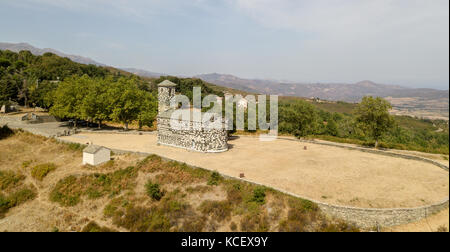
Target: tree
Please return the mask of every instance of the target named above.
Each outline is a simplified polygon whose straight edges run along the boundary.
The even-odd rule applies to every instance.
[[[88,86],[90,79],[87,75],[80,77],[72,77],[67,79],[59,84],[57,89],[52,93],[53,105],[50,110],[50,114],[62,118],[69,119],[75,119],[75,127],[77,127],[76,119],[83,119],[83,114],[81,109],[81,105],[88,92]]]
[[[143,126],[146,126],[151,127],[157,115],[157,111],[158,107],[157,100],[152,94],[146,91],[141,90],[139,95],[140,109],[137,119],[139,123],[139,129],[142,129]]]
[[[326,134],[333,136],[338,136],[338,126],[334,119],[330,119],[327,123],[326,128]]]
[[[98,128],[100,129],[102,125],[102,122],[108,119],[111,113],[110,108],[108,105],[108,97],[107,95],[108,83],[113,81],[109,78],[105,79],[95,78],[97,79],[89,79],[87,87],[87,92],[80,105],[81,114],[84,119],[98,122]]]
[[[314,106],[304,101],[295,101],[285,105],[281,107],[279,111],[280,122],[280,131],[283,132],[291,133],[298,137],[302,137],[313,134],[317,133],[319,117],[318,113]]]
[[[375,148],[379,147],[378,146],[378,142],[382,135],[390,129],[395,123],[393,117],[389,114],[389,110],[392,108],[389,102],[379,97],[375,98],[367,96],[363,98],[361,103],[357,107],[355,113],[357,126],[366,132],[370,136],[375,140]]]
[[[140,90],[137,87],[135,80],[122,77],[112,84],[108,90],[108,102],[111,113],[110,117],[113,120],[124,124],[124,129],[128,131],[128,124],[137,119],[140,112],[141,106],[140,102],[136,99],[139,95]]]

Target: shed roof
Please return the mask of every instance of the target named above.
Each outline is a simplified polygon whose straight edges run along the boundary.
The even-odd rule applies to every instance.
[[[83,152],[85,153],[94,154],[101,150],[101,149],[105,149],[110,150],[107,148],[102,146],[94,145],[90,145],[84,149]]]
[[[178,86],[174,83],[168,80],[166,80],[164,81],[159,84],[158,83],[158,87],[174,87]]]

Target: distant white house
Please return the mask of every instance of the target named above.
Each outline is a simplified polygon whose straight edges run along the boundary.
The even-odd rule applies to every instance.
[[[111,150],[105,147],[101,146],[93,145],[91,144],[83,150],[83,165],[87,164],[95,166],[109,161],[111,160]]]
[[[237,103],[237,106],[241,108],[247,109],[248,107],[248,101],[244,98],[240,99]]]

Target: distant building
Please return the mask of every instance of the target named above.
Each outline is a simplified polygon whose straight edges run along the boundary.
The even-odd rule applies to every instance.
[[[244,98],[240,99],[237,103],[237,106],[241,108],[247,109],[248,107],[248,101]]]
[[[91,144],[83,150],[83,165],[87,164],[95,166],[109,161],[111,160],[110,154],[111,156],[111,150],[105,147],[101,146],[93,145]]]

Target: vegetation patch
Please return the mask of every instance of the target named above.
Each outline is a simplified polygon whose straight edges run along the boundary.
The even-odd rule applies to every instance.
[[[2,191],[6,191],[19,186],[22,184],[23,180],[25,180],[26,177],[23,175],[9,171],[0,171],[0,190]]]
[[[14,131],[10,129],[7,125],[3,125],[5,126],[0,127],[0,140],[4,139],[13,135],[14,133]]]
[[[222,179],[222,178],[218,172],[214,171],[215,172],[211,173],[210,177],[207,184],[211,186],[215,186],[219,185],[219,184]]]
[[[7,195],[3,194],[0,191],[0,218],[3,218],[4,216],[8,211],[8,210],[12,208],[20,205],[30,200],[31,200],[35,199],[37,195],[36,191],[38,190],[32,186],[24,186]]]
[[[64,206],[75,206],[80,202],[81,196],[85,195],[90,199],[96,199],[108,195],[111,197],[117,195],[124,190],[132,189],[134,185],[134,181],[137,176],[137,171],[135,167],[128,167],[128,168],[105,174],[97,173],[90,175],[78,177],[72,176],[67,177],[59,181],[50,194],[50,199],[55,202],[57,202]]]
[[[269,231],[270,227],[270,224],[269,224],[267,215],[266,215],[262,213],[257,213],[259,214],[249,214],[243,217],[240,223],[240,227],[242,232],[265,232]]]
[[[116,230],[105,227],[103,227],[99,226],[96,222],[92,221],[91,221],[83,228],[81,232],[91,232],[96,233],[100,232],[104,233],[113,232],[117,232]]]
[[[31,169],[31,176],[36,179],[40,181],[42,181],[48,174],[56,169],[56,165],[52,163],[45,163],[47,164],[42,164],[35,166]]]
[[[265,202],[266,192],[265,194],[266,190],[264,187],[256,187],[253,192],[253,196],[251,200],[251,201],[255,202],[259,204],[264,204]]]
[[[149,180],[145,186],[146,188],[146,192],[148,196],[157,201],[161,200],[164,194],[161,190],[159,184],[153,183],[150,181]]]
[[[229,201],[214,201],[206,200],[200,205],[199,210],[205,215],[210,217],[214,220],[220,222],[221,222],[230,218],[232,210],[232,206]]]

